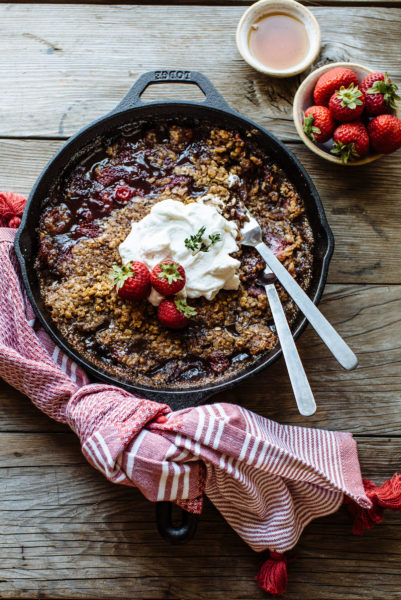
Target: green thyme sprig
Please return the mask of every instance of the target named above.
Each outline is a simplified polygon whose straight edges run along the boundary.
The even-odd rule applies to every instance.
[[[199,252],[208,252],[209,248],[214,244],[222,240],[221,233],[217,232],[209,235],[208,236],[209,243],[203,239],[206,229],[203,225],[195,235],[191,235],[190,238],[186,238],[184,242],[186,247],[192,251],[193,255],[197,254]]]
[[[211,242],[211,245],[219,241],[221,241],[221,233],[217,232],[218,233],[211,234],[208,236]]]
[[[199,230],[195,235],[191,235],[190,238],[186,238],[184,243],[186,247],[194,252],[198,250],[199,251],[200,250],[199,245],[203,244],[202,243],[202,239],[204,232],[205,234],[206,227],[204,226],[199,229]]]

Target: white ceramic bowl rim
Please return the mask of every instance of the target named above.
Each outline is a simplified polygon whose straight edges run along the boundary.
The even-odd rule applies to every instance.
[[[302,5],[294,0],[260,0],[248,8],[240,19],[237,29],[236,36],[237,47],[243,59],[255,69],[266,74],[282,77],[294,75],[306,70],[315,59],[319,53],[321,42],[320,28],[318,22],[312,13]],[[257,20],[273,12],[287,14],[296,18],[304,24],[308,37],[310,46],[307,54],[301,62],[287,69],[276,69],[266,66],[255,58],[250,52],[248,40],[250,27]]]

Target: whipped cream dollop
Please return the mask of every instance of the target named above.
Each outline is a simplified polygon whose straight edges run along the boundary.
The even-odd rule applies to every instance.
[[[238,230],[235,223],[224,218],[220,213],[216,204],[208,202],[209,198],[205,197],[188,204],[170,199],[164,200],[154,205],[149,214],[139,221],[133,223],[131,231],[125,240],[119,245],[119,251],[123,264],[132,261],[140,261],[146,264],[150,270],[162,260],[172,259],[184,267],[186,275],[186,283],[183,294],[190,298],[204,297],[211,301],[221,289],[236,290],[239,286],[239,278],[238,269],[241,262],[229,255],[239,250],[236,240]],[[198,233],[203,226],[205,228],[202,239],[208,247],[208,252],[192,250],[186,246],[185,240]],[[158,305],[163,297],[153,290],[149,298],[151,304]],[[209,235],[220,234],[218,242],[210,243]]]

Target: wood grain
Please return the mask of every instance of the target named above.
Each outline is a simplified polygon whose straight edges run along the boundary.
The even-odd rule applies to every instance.
[[[399,435],[401,430],[401,372],[400,368],[401,352],[401,323],[399,316],[401,309],[401,286],[345,285],[328,285],[321,306],[323,312],[345,338],[359,357],[359,366],[355,371],[349,372],[342,370],[312,329],[308,328],[297,344],[318,405],[318,412],[307,420],[298,414],[283,361],[278,361],[273,366],[233,389],[215,396],[213,400],[238,403],[269,418],[286,423],[350,431],[363,435]],[[31,405],[27,399],[4,385],[0,389],[0,431],[6,432],[41,431],[67,431],[63,427],[47,418]]]
[[[334,165],[328,167],[327,163],[309,151],[302,143],[288,145],[309,172],[319,191],[336,241],[336,247],[329,274],[329,281],[333,283],[353,282],[388,283],[401,283],[401,272],[399,268],[399,255],[394,250],[398,245],[401,233],[401,220],[394,218],[395,207],[401,202],[401,190],[399,184],[399,161],[397,155],[385,157],[370,165],[349,169]],[[10,189],[27,194],[45,165],[59,147],[62,142],[43,140],[0,140],[0,189]]]
[[[67,4],[74,5],[78,4],[95,5],[110,5],[115,3],[121,5],[150,5],[154,6],[165,5],[199,5],[201,4],[209,6],[245,6],[244,10],[250,5],[254,3],[254,0],[118,0],[118,3],[111,0],[42,0],[41,4]],[[332,7],[343,6],[385,6],[394,7],[400,5],[401,0],[304,0],[300,3],[306,6],[328,6]],[[14,4],[35,4],[37,0],[15,0]],[[9,4],[8,0],[0,0],[0,4],[5,3]]]
[[[140,74],[154,68],[190,68],[205,72],[232,107],[261,124],[286,141],[310,173],[320,193],[336,239],[336,248],[321,308],[355,350],[361,362],[356,371],[344,373],[309,327],[297,343],[318,403],[318,413],[307,420],[297,414],[283,360],[242,385],[213,399],[238,403],[265,416],[285,423],[351,431],[357,438],[362,474],[379,484],[400,469],[401,459],[401,284],[399,257],[400,221],[397,213],[401,198],[398,155],[387,157],[365,168],[339,169],[315,157],[298,140],[291,119],[292,97],[304,75],[284,81],[267,78],[248,67],[237,54],[234,38],[237,22],[251,0],[155,0],[121,1],[121,6],[102,0],[4,3],[0,0],[0,51],[2,57],[0,123],[0,188],[28,193],[41,170],[66,137],[115,106]],[[51,420],[33,406],[28,399],[2,381],[0,389],[0,598],[10,599],[161,600],[253,600],[267,598],[253,580],[261,557],[248,548],[207,500],[194,540],[184,547],[170,547],[156,534],[154,507],[135,489],[113,485],[85,462],[76,436],[65,426]],[[351,518],[343,508],[337,514],[310,523],[294,553],[298,558],[289,564],[288,600],[401,600],[401,514],[386,514],[384,522],[362,537],[351,535]],[[395,81],[401,82],[399,44],[401,37],[401,0],[307,0],[322,27],[323,50],[315,66],[339,60],[358,61],[379,70],[387,69]],[[149,87],[143,98],[148,101],[175,96],[202,101],[202,94],[194,87]]]
[[[79,443],[73,435],[43,434],[16,435],[2,433],[0,437],[0,525],[1,529],[0,552],[4,555],[0,564],[0,593],[2,598],[126,598],[153,599],[167,598],[181,600],[266,597],[255,585],[253,577],[260,559],[234,533],[208,501],[200,518],[196,537],[185,547],[170,547],[156,535],[154,520],[154,507],[135,490],[111,484],[87,464],[80,464]],[[288,599],[321,599],[366,598],[365,590],[369,588],[370,598],[400,598],[401,515],[386,514],[385,522],[362,538],[352,536],[350,516],[342,508],[337,514],[316,521],[308,527],[294,553],[299,557],[290,565]],[[401,455],[401,439],[373,440],[361,437],[358,446],[364,474],[379,483],[391,475]],[[34,447],[36,467],[27,464],[25,452]],[[22,452],[20,458],[9,450],[17,446]],[[341,586],[335,581],[341,574]]]
[[[65,137],[92,120],[106,113],[118,103],[140,73],[152,69],[165,68],[196,69],[205,73],[234,108],[269,128],[286,140],[297,139],[291,117],[292,99],[303,75],[284,80],[268,78],[255,71],[240,58],[235,45],[235,28],[244,8],[240,6],[175,6],[173,10],[168,6],[157,6],[157,20],[154,6],[45,5],[37,4],[0,4],[0,20],[2,27],[0,54],[11,58],[3,63],[0,87],[2,94],[0,136],[38,136]],[[312,7],[321,25],[323,43],[322,52],[315,66],[334,61],[357,61],[378,69],[386,68],[395,80],[401,81],[401,69],[398,57],[398,42],[401,30],[401,12],[396,8],[348,7]],[[150,95],[152,99],[163,97],[162,86],[154,86]],[[190,98],[191,91],[177,92]],[[382,44],[383,30],[387,42]]]

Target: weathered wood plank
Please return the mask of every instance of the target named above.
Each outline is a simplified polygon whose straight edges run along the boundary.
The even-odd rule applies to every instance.
[[[266,597],[252,580],[260,559],[237,537],[208,502],[195,539],[186,547],[171,548],[158,538],[154,523],[154,507],[135,490],[112,485],[84,462],[76,436],[35,409],[27,399],[4,384],[0,384],[0,502],[0,598],[120,598],[194,600],[253,599]],[[2,67],[0,136],[35,136],[64,137],[114,106],[141,72],[162,66],[195,68],[206,73],[234,107],[288,141],[297,139],[291,121],[291,98],[301,78],[284,82],[267,79],[251,70],[237,55],[233,38],[236,24],[248,0],[203,3],[199,6],[158,6],[157,36],[149,36],[155,25],[155,1],[146,6],[77,6],[5,5],[0,2],[2,57],[10,57]],[[319,405],[318,414],[306,421],[297,414],[282,361],[251,381],[214,399],[235,401],[276,420],[384,436],[400,434],[400,286],[329,285],[321,308],[343,333],[360,357],[360,367],[353,373],[342,372],[310,329],[298,343]],[[361,170],[332,169],[299,144],[292,146],[317,184],[338,243],[330,274],[331,283],[400,283],[395,251],[400,236],[393,209],[399,203],[397,156],[389,157]],[[387,515],[383,524],[362,538],[350,536],[350,519],[343,509],[337,514],[309,525],[297,549],[298,559],[289,566],[288,599],[401,599],[401,516]],[[344,3],[344,8],[313,8],[322,26],[324,45],[321,61],[358,60],[377,68],[386,67],[398,82],[401,78],[397,49],[401,31],[401,13],[382,6],[400,6],[401,2],[373,2],[382,8],[349,8],[355,2],[329,0],[330,5]],[[0,141],[0,188],[27,192],[46,161],[60,142],[4,140]],[[358,443],[363,474],[379,483],[400,467],[401,439],[360,437]],[[150,88],[147,99],[159,98],[161,89]],[[383,47],[381,34],[385,27],[388,43]],[[232,33],[223,45],[221,31]],[[194,89],[184,93],[198,99]]]
[[[0,54],[11,58],[4,62],[2,72],[2,104],[0,126],[0,136],[61,136],[69,135],[93,119],[106,113],[119,101],[139,74],[150,69],[168,67],[200,70],[206,74],[235,109],[260,122],[285,139],[297,139],[291,118],[292,97],[301,80],[300,76],[285,80],[270,79],[253,70],[240,58],[235,45],[235,27],[245,7],[239,6],[158,6],[155,24],[155,6],[129,6],[0,4],[1,33]],[[386,68],[397,82],[401,80],[401,72],[398,57],[398,41],[401,29],[401,12],[396,8],[353,7],[312,7],[321,25],[323,41],[322,53],[317,64],[333,61],[353,60],[380,69]],[[149,98],[160,98],[161,88],[153,88]],[[381,43],[384,29],[387,43]]]
[[[68,432],[69,428],[52,420],[44,414],[31,403],[29,399],[7,384],[0,379],[0,430],[21,432],[26,431],[39,431]]]
[[[201,600],[206,597],[211,600],[253,600],[267,598],[266,593],[257,588],[252,574],[245,578],[242,574],[237,577],[234,566],[226,576],[214,575],[214,566],[211,562],[202,577],[171,576],[164,578],[153,577],[154,565],[150,565],[144,577],[136,579],[124,578],[104,578],[92,579],[85,576],[81,579],[60,580],[51,582],[38,578],[34,581],[24,580],[14,580],[12,586],[0,582],[0,594],[6,599],[25,598],[33,599],[40,598],[64,599],[79,598],[90,600],[100,598],[114,599],[117,592],[120,599],[132,599],[133,592],[136,599],[159,600],[167,598],[171,600]],[[296,564],[289,569],[290,582],[285,597],[290,600],[302,600],[306,598],[313,600],[354,600],[358,599],[365,600],[368,594],[374,593],[375,600],[397,600],[401,597],[399,593],[399,580],[396,569],[394,575],[381,576],[371,569],[371,563],[382,559],[380,552],[375,552],[372,559],[367,559],[357,566],[364,571],[359,575],[353,569],[353,565],[348,565],[346,574],[341,570],[343,563],[329,570],[330,553],[327,560],[321,557],[312,563],[315,570],[304,571],[307,562],[302,561],[302,566]],[[350,543],[346,544],[338,552],[349,551]],[[342,581],[342,593],[338,594],[339,585],[338,581]],[[253,571],[257,568],[254,562]],[[378,580],[380,585],[376,587]]]
[[[85,459],[80,451],[80,446],[78,438],[73,432],[69,431],[68,433],[41,433],[37,434],[25,433],[0,433],[0,468],[7,467],[17,467],[22,466],[29,467],[79,465],[86,463]]]
[[[309,151],[304,144],[288,144],[308,171],[315,183],[323,201],[329,222],[335,235],[336,247],[329,274],[329,281],[335,283],[351,282],[372,283],[401,283],[401,275],[398,253],[394,251],[399,242],[401,231],[401,220],[393,218],[395,207],[401,200],[401,191],[399,187],[399,161],[392,157],[385,157],[372,165],[361,167],[355,170],[333,165],[328,168],[326,163]],[[30,140],[4,140],[0,141],[0,189],[13,189],[21,193],[28,193],[39,173],[60,145],[60,141]]]
[[[318,410],[314,416],[306,419],[298,415],[283,361],[279,361],[267,370],[231,390],[215,396],[213,400],[238,403],[269,418],[288,423],[351,431],[359,434],[380,435],[399,435],[401,430],[401,371],[399,367],[401,358],[401,323],[399,316],[401,309],[401,286],[372,286],[328,285],[321,304],[322,310],[354,349],[361,362],[355,371],[349,372],[342,370],[312,329],[308,328],[298,342],[298,347],[318,405]],[[3,384],[0,389],[0,431],[63,431],[62,427],[39,413],[27,399]]]
[[[265,597],[252,580],[260,558],[243,543],[207,501],[194,539],[184,547],[170,547],[156,536],[154,520],[154,507],[135,490],[111,484],[87,464],[75,464],[80,452],[77,443],[75,457],[66,443],[67,435],[26,435],[23,445],[34,448],[38,467],[27,466],[26,456],[15,457],[6,447],[23,441],[13,434],[0,434],[0,484],[3,493],[0,498],[0,593],[2,598],[131,598],[134,589],[135,598],[195,600],[206,597],[217,600],[229,597],[235,599],[253,599]],[[309,525],[295,551],[299,558],[289,566],[289,588],[286,596],[292,599],[353,598],[400,598],[401,518],[399,514],[386,515],[384,523],[362,538],[351,536],[351,520],[344,509],[336,514]],[[401,455],[401,439],[374,440],[363,437],[357,441],[363,473],[379,483],[391,475]],[[54,450],[59,441],[65,449],[65,456],[58,450],[58,458],[54,461]]]
[[[246,7],[254,3],[254,0],[119,0],[118,5],[151,5],[155,6],[164,5],[188,5],[231,6],[242,6]],[[393,7],[400,5],[400,0],[305,0],[300,3],[306,6],[331,6],[335,7],[340,6],[367,6],[376,5]],[[110,5],[114,4],[113,0],[42,0],[41,4],[63,4]],[[18,4],[22,3],[29,4],[35,4],[37,0],[15,0],[12,4]],[[9,4],[8,0],[0,0],[0,4]]]

